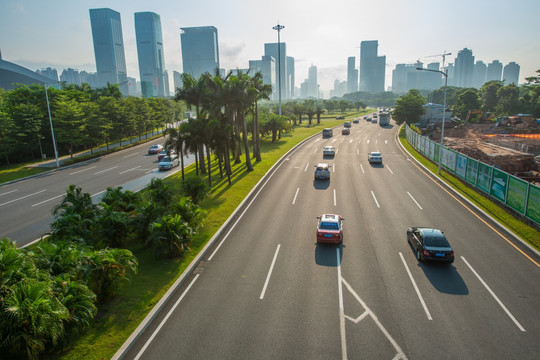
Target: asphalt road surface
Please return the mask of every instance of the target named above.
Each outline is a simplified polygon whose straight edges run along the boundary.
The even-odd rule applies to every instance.
[[[155,143],[163,143],[163,138],[155,141],[140,145],[82,163],[48,172],[26,179],[6,184],[0,186],[0,237],[5,236],[22,246],[40,237],[50,230],[50,224],[53,220],[52,210],[61,200],[70,184],[74,184],[91,195],[94,201],[98,201],[100,197],[108,187],[122,186],[124,190],[136,191],[145,187],[153,177],[163,178],[179,170],[180,166],[169,171],[159,172],[157,168],[158,160],[156,155],[148,155],[148,148]],[[193,162],[193,157],[189,156],[185,161],[186,165]]]
[[[536,359],[540,351],[540,278],[539,257],[504,234],[489,220],[475,214],[465,202],[439,184],[405,155],[395,141],[396,126],[385,127],[362,120],[352,125],[351,135],[341,135],[341,128],[335,129],[333,138],[314,137],[291,153],[277,168],[199,263],[153,320],[124,354],[125,359]],[[457,256],[452,266],[418,263],[406,239],[408,226],[436,227],[444,231]],[[345,217],[343,246],[316,245],[316,217],[324,213],[337,213]],[[332,165],[330,182],[313,181],[313,164],[325,161]],[[367,152],[382,151],[383,165],[369,165]],[[334,145],[338,151],[334,158],[322,159],[323,145]]]

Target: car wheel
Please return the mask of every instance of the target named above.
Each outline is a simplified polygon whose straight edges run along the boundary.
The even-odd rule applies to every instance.
[[[419,248],[418,250],[417,248],[416,253],[416,257],[418,261],[423,261]]]

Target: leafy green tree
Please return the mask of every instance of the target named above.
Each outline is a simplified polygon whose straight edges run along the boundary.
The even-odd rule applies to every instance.
[[[100,205],[102,208],[96,220],[95,229],[96,235],[98,238],[100,247],[119,247],[123,245],[129,237],[130,231],[130,213],[116,210],[116,204],[109,205],[101,201]]]
[[[200,177],[188,177],[185,181],[182,186],[182,191],[184,195],[190,197],[194,204],[201,204],[208,195],[208,188],[207,186]]]
[[[419,121],[421,116],[425,111],[423,107],[427,100],[422,96],[418,90],[412,89],[406,94],[402,96],[396,100],[396,106],[393,112],[392,116],[398,125],[404,123],[410,124],[415,123]]]
[[[181,256],[188,248],[188,243],[192,240],[193,231],[178,213],[174,215],[167,215],[151,225],[152,228],[150,237],[148,241],[148,246],[154,249],[156,258],[162,258],[166,257],[171,258]]]
[[[497,93],[500,88],[503,87],[503,83],[500,81],[491,81],[486,83],[481,87],[479,92],[482,104],[480,109],[486,112],[494,112],[498,101]]]
[[[15,124],[12,118],[8,116],[6,108],[7,104],[5,100],[6,95],[4,89],[0,89],[0,142],[1,146],[0,151],[4,152],[4,157],[7,164],[10,164],[9,150],[12,145],[14,145],[14,133],[16,129]]]
[[[288,118],[284,116],[280,116],[272,113],[267,113],[263,119],[262,124],[262,130],[263,134],[272,133],[272,140],[273,144],[278,138],[281,138],[281,134],[282,132],[290,130],[288,123]]]
[[[70,99],[65,95],[62,94],[57,97],[55,101],[55,132],[57,141],[60,146],[65,145],[68,149],[72,160],[74,149],[79,147],[86,142],[85,120],[83,114],[80,104],[75,99]]]
[[[495,108],[497,114],[502,115],[512,115],[517,113],[519,104],[519,88],[514,84],[509,84],[511,85],[504,86],[497,90],[497,94],[498,102]]]
[[[464,119],[470,110],[479,109],[480,105],[480,102],[478,94],[478,90],[472,88],[468,88],[459,94],[456,104],[454,106],[454,111],[460,118]]]

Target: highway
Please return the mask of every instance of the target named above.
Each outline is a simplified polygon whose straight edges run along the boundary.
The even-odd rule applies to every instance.
[[[71,166],[62,168],[22,180],[0,185],[0,236],[5,236],[22,246],[38,238],[50,230],[50,224],[53,220],[52,209],[61,201],[69,184],[74,184],[93,197],[94,202],[98,200],[108,187],[122,186],[124,190],[136,191],[145,187],[153,177],[162,178],[178,171],[180,166],[170,171],[160,172],[157,169],[158,160],[156,155],[148,155],[148,149],[152,143],[164,143],[164,138],[149,143],[138,145],[123,151],[114,153]],[[192,163],[195,158],[191,156],[186,158],[186,165]]]
[[[478,215],[460,198],[438,183],[403,152],[396,141],[397,126],[382,127],[360,119],[349,135],[341,135],[341,128],[335,129],[333,138],[314,137],[296,149],[276,167],[202,259],[198,266],[183,282],[163,308],[125,352],[123,359],[510,359],[537,359],[540,349],[540,257],[507,236],[491,221]],[[455,263],[450,265],[418,263],[406,239],[408,226],[434,227],[443,230],[455,251]],[[315,241],[316,217],[324,213],[338,213],[345,217],[343,246],[317,245]],[[313,164],[327,161],[331,166],[331,181],[313,181]],[[369,165],[366,153],[377,150],[383,153],[383,165]],[[323,145],[333,145],[338,150],[334,158],[322,159]]]

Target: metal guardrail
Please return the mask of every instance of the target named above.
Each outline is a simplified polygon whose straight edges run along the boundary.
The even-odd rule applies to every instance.
[[[435,142],[415,132],[406,125],[405,130],[406,138],[410,145],[437,164],[439,163],[439,152],[442,156],[441,163],[444,168],[458,177],[499,201],[518,213],[524,216],[540,226],[540,187],[501,170],[491,165],[486,164],[470,157],[443,146],[441,153],[440,151],[440,144]]]

